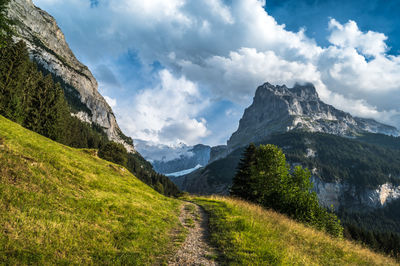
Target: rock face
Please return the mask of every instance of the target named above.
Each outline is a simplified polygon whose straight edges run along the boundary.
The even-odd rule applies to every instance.
[[[336,211],[342,206],[348,211],[354,210],[359,211],[366,207],[373,208],[379,208],[383,207],[388,203],[400,198],[400,186],[394,186],[393,184],[387,183],[381,185],[374,189],[358,188],[349,184],[324,182],[319,177],[313,176],[312,181],[320,203],[324,206],[330,208],[332,205]]]
[[[399,136],[400,132],[394,127],[382,124],[370,119],[354,117],[347,113],[339,110],[330,105],[326,104],[320,100],[313,84],[300,85],[296,84],[292,89],[285,86],[274,86],[268,83],[266,83],[257,89],[252,105],[246,109],[243,116],[240,121],[238,130],[233,134],[227,143],[227,149],[226,154],[239,147],[247,145],[252,142],[261,141],[273,133],[280,133],[296,129],[312,132],[320,132],[343,136],[355,136],[363,132],[381,133],[395,136]]]
[[[27,45],[31,58],[44,68],[60,78],[69,88],[72,95],[86,107],[81,110],[76,110],[73,115],[86,122],[95,123],[102,127],[109,138],[111,140],[124,144],[128,151],[133,152],[135,148],[123,140],[121,131],[117,123],[111,108],[98,91],[98,86],[97,82],[88,68],[80,62],[79,62],[70,49],[61,30],[58,26],[54,18],[44,11],[34,6],[32,0],[11,0],[8,11],[8,16],[15,21],[15,29],[18,36],[16,40],[23,39]]]

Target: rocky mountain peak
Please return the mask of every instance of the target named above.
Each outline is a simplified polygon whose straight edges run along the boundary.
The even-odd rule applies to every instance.
[[[347,113],[337,109],[330,105],[326,104],[319,99],[318,94],[313,84],[309,83],[303,84],[295,84],[293,88],[289,88],[285,85],[273,85],[268,82],[257,88],[253,102],[245,111],[243,116],[240,121],[238,130],[234,133],[228,141],[225,153],[228,153],[239,147],[247,145],[252,142],[262,141],[272,134],[277,133],[281,133],[292,130],[301,130],[313,132],[321,132],[343,136],[354,136],[366,132],[380,133],[397,136],[400,135],[400,132],[394,127],[382,124],[374,120],[354,117]]]
[[[289,88],[285,85],[280,86],[278,85],[273,85],[267,82],[261,86],[257,88],[254,99],[263,99],[265,93],[271,93],[278,96],[291,97],[298,98],[302,100],[315,100],[315,101],[319,100],[318,94],[313,84],[309,83],[304,84],[296,83],[293,88]]]

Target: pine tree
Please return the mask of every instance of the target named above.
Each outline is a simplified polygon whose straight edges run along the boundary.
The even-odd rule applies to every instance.
[[[246,149],[240,161],[238,166],[236,175],[234,176],[232,185],[230,189],[230,194],[247,200],[253,200],[250,185],[252,176],[251,173],[251,165],[253,164],[254,160],[255,153],[256,147],[252,142]]]

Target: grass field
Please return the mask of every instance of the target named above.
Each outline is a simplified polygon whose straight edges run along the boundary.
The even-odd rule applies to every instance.
[[[176,241],[183,238],[183,232],[178,219],[181,201],[162,196],[136,178],[124,168],[93,156],[94,151],[74,149],[61,145],[25,129],[14,123],[0,116],[0,264],[132,264],[146,264],[161,263],[173,252]]]
[[[195,202],[203,207],[210,215],[211,240],[221,253],[220,259],[222,264],[245,265],[360,265],[398,265],[397,262],[387,257],[373,252],[360,246],[345,240],[333,238],[326,234],[305,226],[277,213],[243,201],[230,198],[217,197],[209,198],[191,198]]]
[[[42,264],[58,264],[155,265],[165,263],[185,237],[185,231],[178,218],[182,201],[166,197],[156,192],[136,178],[123,167],[100,159],[96,155],[96,151],[75,149],[61,145],[32,132],[0,116],[0,265]],[[191,200],[204,207],[210,215],[211,242],[220,252],[219,258],[222,264],[245,265],[277,265],[286,264],[315,265],[395,265],[396,261],[372,252],[350,242],[334,238],[295,222],[282,215],[239,200],[221,197],[205,198],[188,196],[185,200]],[[195,224],[193,220],[186,220],[187,225]]]

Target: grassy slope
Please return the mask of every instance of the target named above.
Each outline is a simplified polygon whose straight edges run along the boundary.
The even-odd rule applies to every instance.
[[[345,240],[332,238],[324,233],[309,228],[273,211],[269,211],[252,204],[229,198],[213,197],[211,198],[193,198],[194,201],[204,207],[210,214],[211,242],[221,250],[223,264],[244,265],[285,265],[289,264],[300,265],[393,265],[397,263],[387,257],[375,253],[358,245]]]
[[[100,263],[104,264],[117,263],[148,264],[158,262],[171,252],[173,232],[180,227],[178,219],[180,201],[162,196],[137,179],[125,169],[91,155],[91,151],[74,149],[61,145],[32,132],[0,116],[0,264],[7,262],[11,264],[18,263],[66,263],[83,264]]]
[[[173,240],[182,239],[183,233],[173,236],[178,231],[183,232],[177,218],[181,202],[160,195],[137,179],[125,169],[91,155],[92,151],[74,149],[58,144],[25,129],[7,120],[0,116],[0,263],[19,264],[155,264],[166,258],[173,250]],[[198,198],[194,200],[205,207],[210,214],[210,224],[213,244],[221,251],[223,262],[234,264],[395,264],[392,260],[345,241],[335,239],[299,224],[283,216],[244,202],[225,198]]]

